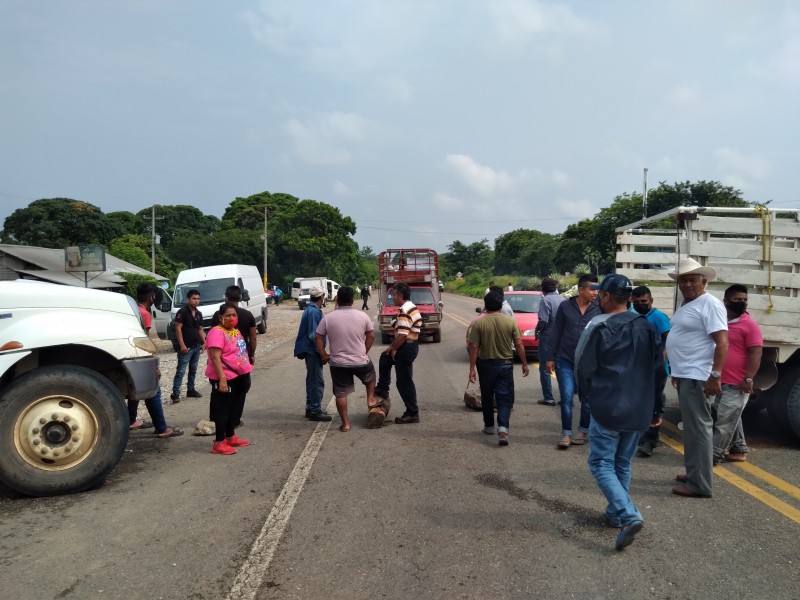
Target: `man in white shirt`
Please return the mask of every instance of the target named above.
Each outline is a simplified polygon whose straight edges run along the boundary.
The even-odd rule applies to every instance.
[[[728,351],[727,312],[721,301],[705,291],[706,284],[717,276],[712,267],[705,267],[690,258],[680,260],[675,273],[669,273],[671,278],[676,279],[684,300],[671,319],[671,329],[666,341],[673,385],[677,389],[684,428],[684,461],[687,472],[676,477],[679,484],[671,488],[674,494],[691,498],[712,497],[712,458],[713,424],[710,401],[721,392],[721,374]]]

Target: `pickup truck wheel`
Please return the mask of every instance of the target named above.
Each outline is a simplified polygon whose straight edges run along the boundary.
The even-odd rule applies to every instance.
[[[787,396],[785,403],[788,420],[792,428],[792,432],[796,438],[800,439],[800,370],[795,372],[798,373],[799,377],[795,378],[794,383]]]
[[[392,340],[390,335],[381,333],[381,340],[382,344],[390,344]]]
[[[769,390],[766,404],[767,410],[770,420],[775,428],[787,435],[800,435],[795,433],[795,430],[790,420],[790,406],[793,397],[795,401],[793,405],[797,408],[800,403],[800,381],[798,378],[800,371],[794,370],[782,374],[783,376],[775,386]],[[800,419],[800,414],[796,416]]]
[[[0,482],[20,493],[33,496],[45,496],[79,492],[100,484],[113,469],[122,457],[129,435],[129,419],[125,402],[117,388],[96,372],[82,367],[49,366],[37,369],[20,377],[5,390],[0,405]]]
[[[435,343],[440,343],[441,341],[441,332],[442,331],[438,330],[432,334],[432,342]]]

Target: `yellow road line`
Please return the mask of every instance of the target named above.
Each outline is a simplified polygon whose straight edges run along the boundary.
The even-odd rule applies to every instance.
[[[800,510],[779,499],[760,488],[740,477],[724,467],[718,466],[714,468],[714,473],[721,478],[773,509],[800,525]],[[681,443],[662,433],[661,440],[680,454],[684,454],[684,447]]]
[[[799,500],[800,500],[800,488],[791,484],[768,472],[748,462],[730,464],[745,471],[775,488]],[[664,421],[662,426],[674,433],[681,434],[677,427],[670,422]]]
[[[447,313],[447,317],[453,319],[462,324],[466,326],[469,326],[470,322],[458,316],[451,313]]]

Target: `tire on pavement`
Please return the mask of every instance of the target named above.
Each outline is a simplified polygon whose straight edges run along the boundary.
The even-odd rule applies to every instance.
[[[13,381],[4,392],[0,404],[0,481],[9,488],[25,495],[46,496],[80,492],[102,483],[122,457],[129,437],[129,420],[126,403],[119,391],[109,380],[96,372],[83,367],[55,365],[33,370]]]

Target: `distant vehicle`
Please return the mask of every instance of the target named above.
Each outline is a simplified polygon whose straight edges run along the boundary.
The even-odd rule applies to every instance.
[[[543,293],[538,291],[516,291],[504,293],[504,298],[510,305],[514,313],[514,317],[520,329],[527,360],[538,360],[538,340],[535,336],[535,330],[538,323],[538,311]],[[477,307],[476,312],[482,313],[468,326],[467,335],[467,340],[473,323],[484,315],[483,308]]]
[[[415,249],[389,249],[378,254],[379,274],[381,282],[378,307],[378,319],[382,343],[389,344],[394,334],[393,323],[400,309],[393,302],[392,288],[395,283],[405,283],[410,287],[410,299],[420,311],[423,321],[421,335],[430,337],[435,344],[441,342],[441,321],[443,317],[443,305],[438,275],[438,255],[434,250],[425,248]]]
[[[33,281],[0,281],[0,316],[3,324],[0,345],[0,483],[20,493],[36,497],[79,492],[101,484],[123,456],[129,436],[129,419],[126,398],[141,400],[154,396],[158,388],[156,345],[144,332],[141,315],[134,299],[123,294]]]
[[[327,293],[323,302],[323,307],[330,301],[334,301],[340,288],[340,284],[326,277],[308,277],[304,278],[300,277],[294,280],[292,290],[292,297],[297,299],[299,309],[303,310],[310,300],[310,288],[314,286],[320,287]]]
[[[193,289],[198,289],[201,297],[200,309],[204,318],[204,328],[209,329],[213,314],[225,300],[225,290],[232,285],[236,285],[242,289],[242,299],[239,306],[250,311],[255,319],[258,333],[262,334],[266,332],[268,315],[267,298],[258,269],[251,265],[227,264],[195,268],[181,271],[176,280],[171,312],[173,324],[169,329],[174,330],[174,319],[179,309],[186,305],[188,292]],[[174,334],[170,332],[169,337],[173,339]]]

